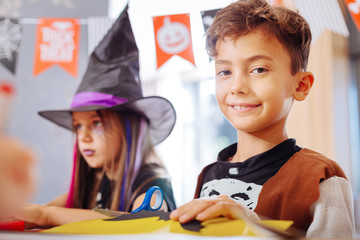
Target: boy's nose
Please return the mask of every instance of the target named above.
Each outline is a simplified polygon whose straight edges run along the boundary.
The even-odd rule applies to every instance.
[[[249,89],[248,80],[247,81],[246,77],[240,76],[236,76],[233,79],[232,83],[231,81],[231,92],[233,95],[238,94],[247,94],[249,93]]]

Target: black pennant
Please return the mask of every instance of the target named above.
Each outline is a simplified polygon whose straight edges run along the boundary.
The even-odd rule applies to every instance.
[[[0,18],[0,36],[2,36],[2,41],[0,45],[0,63],[6,67],[10,71],[14,74],[16,69],[16,62],[22,36],[22,28],[17,19],[4,18]]]
[[[202,20],[205,33],[209,27],[212,23],[215,16],[220,9],[215,9],[211,10],[203,11],[201,12]]]

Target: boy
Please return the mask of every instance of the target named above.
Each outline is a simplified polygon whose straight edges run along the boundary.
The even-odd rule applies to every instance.
[[[293,220],[296,228],[306,231],[306,237],[339,238],[353,238],[355,234],[351,186],[341,168],[333,161],[314,151],[297,146],[295,140],[288,137],[286,129],[286,121],[294,100],[300,101],[305,100],[313,84],[314,78],[312,73],[305,71],[308,59],[311,40],[311,32],[308,24],[299,14],[288,9],[270,6],[265,0],[240,0],[219,11],[212,25],[206,33],[207,48],[209,55],[215,59],[216,81],[216,99],[221,110],[225,116],[237,130],[238,142],[226,148],[219,153],[217,161],[205,167],[199,177],[194,200],[180,207],[171,214],[170,218],[184,223],[194,219],[203,221],[222,216],[230,218],[241,218],[244,213],[254,218],[263,217],[284,220]]]

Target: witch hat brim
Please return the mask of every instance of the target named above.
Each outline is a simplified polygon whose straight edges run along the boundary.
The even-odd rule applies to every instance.
[[[70,130],[72,130],[72,112],[77,111],[92,111],[110,109],[137,114],[146,118],[149,122],[149,133],[153,144],[157,144],[166,139],[173,129],[176,121],[176,114],[173,105],[165,98],[157,96],[150,96],[135,100],[135,101],[109,107],[96,105],[90,105],[81,107],[77,107],[61,110],[56,110],[40,111],[39,115],[55,123],[60,126]]]

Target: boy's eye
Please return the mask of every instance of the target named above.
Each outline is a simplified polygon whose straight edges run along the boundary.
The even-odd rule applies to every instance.
[[[264,73],[268,71],[266,68],[262,68],[261,67],[257,68],[251,71],[251,72],[256,74],[260,74]]]

